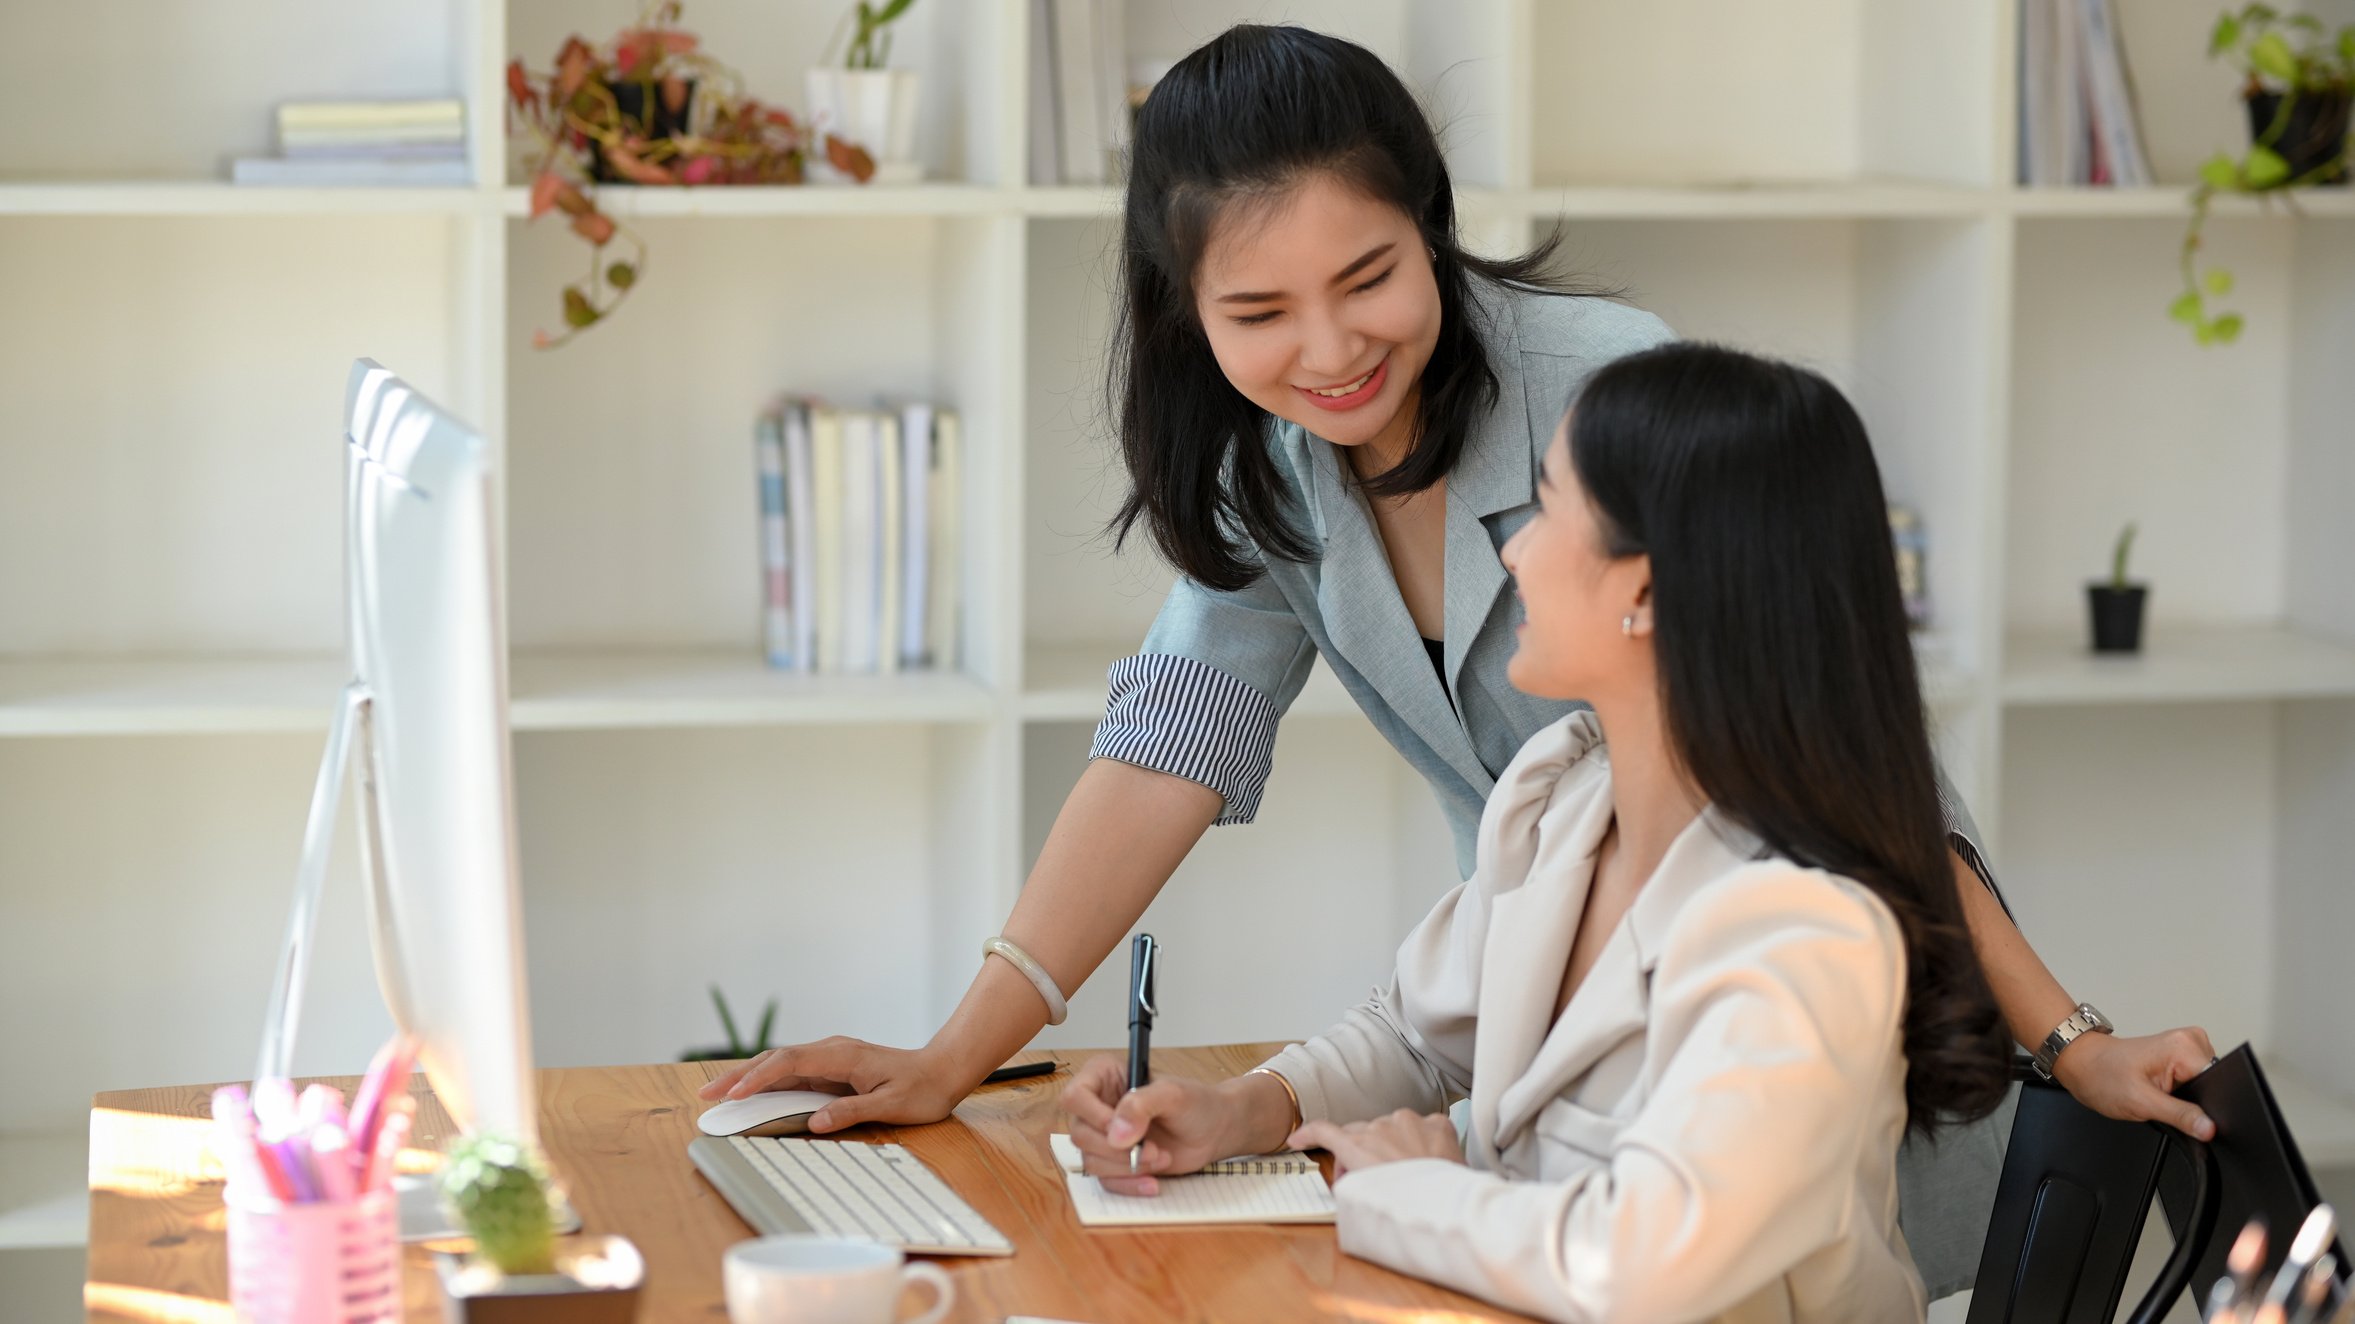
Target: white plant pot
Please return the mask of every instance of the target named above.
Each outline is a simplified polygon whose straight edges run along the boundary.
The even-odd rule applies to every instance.
[[[810,118],[821,134],[831,133],[865,149],[876,163],[875,183],[914,183],[922,178],[922,168],[915,156],[916,127],[920,103],[920,72],[900,69],[860,70],[813,68],[806,71]],[[830,181],[846,179],[826,164],[821,141],[812,154],[811,178]]]

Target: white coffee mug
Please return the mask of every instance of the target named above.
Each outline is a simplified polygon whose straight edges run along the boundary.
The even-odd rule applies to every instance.
[[[907,1263],[898,1248],[869,1242],[806,1234],[788,1234],[749,1240],[729,1248],[723,1259],[725,1297],[731,1324],[892,1324],[903,1284],[918,1281],[931,1285],[937,1298],[928,1311],[906,1324],[935,1324],[946,1315],[956,1296],[948,1273],[928,1262]]]

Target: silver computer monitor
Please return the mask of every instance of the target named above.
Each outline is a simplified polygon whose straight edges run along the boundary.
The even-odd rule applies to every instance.
[[[499,1131],[537,1145],[537,1110],[528,1019],[507,693],[495,469],[490,446],[480,433],[371,360],[353,364],[346,390],[345,571],[352,680],[336,713],[314,796],[286,944],[271,1002],[257,1079],[288,1074],[308,954],[347,758],[357,754],[360,841],[375,971],[394,1023],[419,1041],[419,1061],[438,1100],[463,1131]],[[429,1191],[403,1194],[404,1235],[418,1236],[441,1230]]]
[[[493,457],[485,438],[378,364],[362,359],[353,365],[347,384],[346,563],[349,645],[355,680],[366,695],[361,742],[361,832],[375,968],[395,1024],[420,1040],[420,1060],[440,1102],[467,1131],[494,1130],[536,1142],[537,1118],[525,982]]]

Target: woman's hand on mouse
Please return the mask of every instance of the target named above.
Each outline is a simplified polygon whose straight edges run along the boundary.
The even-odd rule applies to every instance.
[[[913,1126],[945,1119],[965,1093],[924,1050],[896,1049],[838,1036],[811,1043],[771,1049],[723,1073],[700,1088],[700,1097],[709,1100],[741,1098],[758,1093],[783,1090],[817,1090],[844,1095],[808,1118],[809,1132],[820,1135],[869,1121]]]
[[[1162,1077],[1137,1090],[1128,1090],[1125,1061],[1120,1056],[1104,1055],[1086,1062],[1063,1092],[1062,1103],[1071,1120],[1071,1138],[1084,1157],[1084,1170],[1100,1178],[1105,1189],[1120,1194],[1147,1196],[1159,1193],[1155,1176],[1191,1172],[1236,1151],[1226,1148],[1238,1117],[1233,1099],[1218,1087],[1185,1077]],[[1130,1169],[1131,1146],[1140,1146],[1136,1169]]]

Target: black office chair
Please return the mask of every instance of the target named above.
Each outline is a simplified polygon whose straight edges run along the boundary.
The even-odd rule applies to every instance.
[[[2197,1173],[2171,1158],[2161,1165],[2160,1194],[2179,1243],[2194,1235],[2205,1239],[2187,1285],[2200,1301],[2226,1272],[2226,1260],[2238,1231],[2251,1220],[2263,1221],[2269,1231],[2263,1279],[2269,1281],[2285,1260],[2292,1240],[2306,1216],[2323,1201],[2250,1047],[2245,1043],[2175,1090],[2176,1096],[2197,1103],[2217,1125],[2217,1138],[2206,1146],[2206,1174]],[[2350,1268],[2345,1248],[2335,1237],[2331,1247],[2341,1283],[2347,1280]],[[2203,1196],[2194,1190],[2203,1180],[2213,1193]]]
[[[2155,1324],[2186,1290],[2202,1303],[2224,1270],[2232,1241],[2252,1217],[2271,1229],[2261,1281],[2268,1281],[2285,1259],[2292,1236],[2321,1198],[2249,1046],[2243,1044],[2174,1092],[2198,1104],[2217,1125],[2217,1140],[2205,1145],[2166,1126],[2111,1121],[2078,1104],[2060,1087],[2035,1076],[2023,1058],[2013,1063],[2023,1091],[1974,1288],[1968,1324],[2110,1324],[2154,1192],[2162,1199],[2176,1245],[2130,1318],[2133,1324]],[[2350,1274],[2345,1248],[2333,1240],[2341,1282]]]
[[[2182,1216],[2174,1250],[2129,1318],[2132,1324],[2156,1324],[2189,1286],[2215,1220],[2214,1169],[2206,1146],[2164,1126],[2113,1121],[2079,1104],[2062,1088],[2037,1076],[2024,1058],[2013,1064],[2022,1090],[1971,1300],[1967,1324],[2109,1324],[2113,1321],[2152,1197],[2161,1184],[2162,1161],[2172,1150]]]

